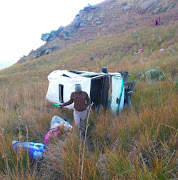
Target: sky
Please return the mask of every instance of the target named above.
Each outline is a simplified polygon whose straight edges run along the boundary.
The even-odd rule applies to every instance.
[[[46,33],[57,29],[61,26],[65,26],[69,24],[74,18],[76,14],[78,14],[79,10],[82,9],[89,4],[93,5],[101,2],[104,0],[0,0],[0,37],[1,35],[0,42],[0,69],[7,67],[15,63],[24,55],[28,55],[33,48],[35,50],[45,43],[40,39],[42,33]]]

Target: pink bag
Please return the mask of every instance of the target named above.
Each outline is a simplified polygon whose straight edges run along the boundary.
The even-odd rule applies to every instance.
[[[53,138],[58,136],[60,134],[60,130],[58,129],[57,131],[53,131],[53,129],[49,131],[48,132],[44,137],[44,144],[47,145],[52,138],[53,140]]]
[[[138,53],[140,53],[144,50],[142,49],[140,49],[139,48]]]

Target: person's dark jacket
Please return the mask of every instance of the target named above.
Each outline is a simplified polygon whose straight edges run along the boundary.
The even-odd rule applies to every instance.
[[[89,105],[90,104],[90,100],[87,93],[82,91],[80,92],[73,92],[70,97],[70,100],[62,105],[62,106],[66,106],[72,104],[74,101],[74,109],[78,111],[82,111],[86,110],[86,109]]]

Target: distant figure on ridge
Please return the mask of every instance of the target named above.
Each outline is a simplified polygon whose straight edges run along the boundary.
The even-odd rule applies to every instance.
[[[158,26],[162,24],[160,18],[160,17],[156,19],[154,19],[154,27]]]
[[[154,19],[154,27],[158,26],[157,25],[157,21],[158,20]]]
[[[161,25],[161,21],[159,16],[158,21],[158,25]]]

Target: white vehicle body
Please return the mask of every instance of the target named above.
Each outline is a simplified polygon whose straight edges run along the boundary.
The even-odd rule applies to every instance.
[[[114,113],[119,113],[126,104],[128,105],[131,103],[126,102],[127,97],[126,94],[126,88],[125,84],[124,79],[121,74],[122,73],[100,73],[81,71],[56,70],[49,74],[48,78],[49,82],[49,85],[47,93],[46,98],[51,103],[60,105],[69,100],[70,98],[71,93],[75,91],[75,84],[81,84],[82,87],[82,91],[86,91],[89,96],[91,100],[94,104],[94,106],[97,110],[101,105],[102,107],[103,105],[104,109],[110,108]],[[73,104],[70,105],[65,107],[69,109],[73,109]]]

